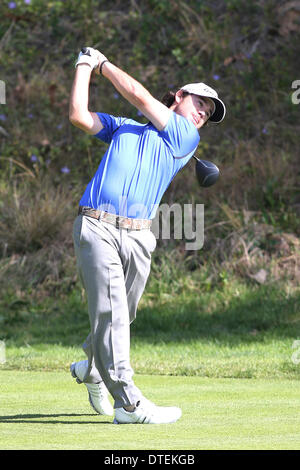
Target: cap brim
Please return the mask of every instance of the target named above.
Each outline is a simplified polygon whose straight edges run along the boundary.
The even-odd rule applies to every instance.
[[[209,98],[214,101],[215,105],[215,110],[211,117],[209,119],[210,121],[218,123],[222,121],[224,119],[226,112],[226,108],[224,104],[220,99],[211,97]]]

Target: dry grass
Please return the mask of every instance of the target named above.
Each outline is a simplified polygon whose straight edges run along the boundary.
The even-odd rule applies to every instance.
[[[0,196],[1,200],[0,211],[0,241],[2,257],[14,254],[23,254],[35,251],[48,246],[54,240],[60,240],[66,222],[72,213],[75,215],[75,210],[72,192],[64,187],[55,187],[53,183],[44,178],[40,180],[36,179],[25,179],[21,182],[11,181],[11,185],[2,186]]]
[[[216,279],[221,271],[226,272],[228,276],[233,274],[242,279],[251,280],[260,284],[279,281],[295,287],[299,285],[300,277],[300,241],[298,236],[293,233],[286,232],[262,221],[261,213],[253,211],[241,210],[243,211],[233,210],[226,204],[220,204],[223,213],[219,214],[223,221],[211,227],[207,227],[206,234],[208,259],[214,268],[214,274]],[[219,228],[223,232],[210,237],[210,230]]]

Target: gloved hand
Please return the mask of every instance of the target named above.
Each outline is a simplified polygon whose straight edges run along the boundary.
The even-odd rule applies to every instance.
[[[79,64],[85,64],[89,65],[92,69],[94,69],[99,66],[99,52],[94,49],[90,47],[83,47],[78,56],[77,61],[75,65],[75,69]]]
[[[109,62],[109,61],[104,54],[102,54],[99,50],[95,50],[95,51],[98,55],[99,65],[99,67],[96,67],[95,72],[97,75],[101,75],[100,74],[101,65],[105,63],[103,62]]]

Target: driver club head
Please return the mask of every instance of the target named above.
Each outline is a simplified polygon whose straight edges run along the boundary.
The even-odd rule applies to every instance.
[[[200,186],[203,187],[209,187],[216,183],[219,177],[220,173],[218,167],[213,163],[209,161],[203,160],[201,160],[194,156],[196,160],[196,168],[195,166],[196,176]]]

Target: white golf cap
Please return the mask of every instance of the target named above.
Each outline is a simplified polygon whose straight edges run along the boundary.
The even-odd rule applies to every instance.
[[[204,83],[191,83],[193,84],[188,84],[182,87],[181,90],[193,94],[209,98],[214,102],[215,108],[209,120],[217,123],[222,121],[224,119],[226,112],[226,108],[224,104],[218,97],[218,93],[213,89]]]

